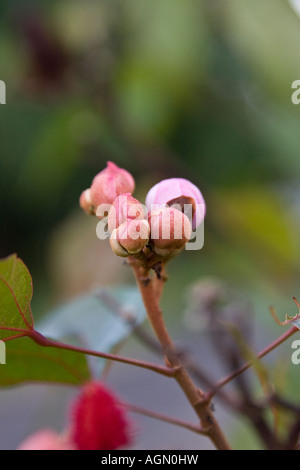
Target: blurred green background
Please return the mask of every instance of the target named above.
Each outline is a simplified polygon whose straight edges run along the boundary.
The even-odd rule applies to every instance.
[[[271,338],[281,333],[268,316],[268,306],[274,303],[280,312],[295,313],[291,298],[300,294],[299,244],[300,172],[299,107],[291,103],[291,83],[300,78],[299,33],[300,20],[287,0],[56,0],[47,1],[12,0],[0,3],[0,78],[7,84],[7,105],[0,108],[0,212],[1,216],[0,257],[16,252],[29,267],[34,279],[34,316],[39,317],[49,308],[90,288],[93,283],[102,284],[132,282],[131,274],[96,237],[96,221],[82,214],[78,207],[80,192],[90,186],[93,177],[110,160],[131,171],[137,182],[136,196],[143,199],[150,187],[163,178],[178,176],[190,179],[201,188],[207,203],[204,248],[198,252],[185,252],[169,266],[170,278],[163,301],[167,320],[175,332],[180,331],[187,286],[204,277],[211,277],[232,283],[254,306],[258,328],[264,328]],[[289,347],[284,358],[290,364]],[[291,366],[295,375],[298,368]]]

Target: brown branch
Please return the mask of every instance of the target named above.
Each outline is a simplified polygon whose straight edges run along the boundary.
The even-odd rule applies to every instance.
[[[157,263],[159,264],[155,266],[151,269],[154,269],[156,275],[154,279],[154,288],[157,301],[159,302],[162,296],[165,284],[168,279],[168,278],[165,271],[165,264],[163,263]]]
[[[290,432],[287,439],[287,443],[286,450],[295,450],[299,444],[300,432],[300,413],[298,412],[297,416],[296,414],[296,419],[294,423],[291,428]]]
[[[243,398],[241,399],[228,393],[223,390],[218,390],[218,398],[234,411],[243,415],[248,419],[263,441],[268,449],[277,449],[282,447],[264,417],[264,413],[266,406],[272,404],[294,412],[300,411],[295,405],[285,401],[277,395],[270,396],[268,401],[261,405],[257,404],[252,400],[248,389],[243,387],[243,383],[239,383],[240,387],[243,393]],[[104,289],[99,289],[95,293],[108,307],[113,312],[134,327],[134,333],[138,339],[142,341],[150,350],[159,355],[162,353],[162,348],[158,341],[142,326],[136,324],[136,316],[135,312],[124,309],[120,303]],[[213,380],[198,365],[188,351],[177,349],[176,353],[183,364],[195,379],[204,386],[210,388],[214,387]],[[233,365],[236,361],[233,352],[227,359],[231,360]],[[224,357],[225,345],[220,357]],[[154,284],[159,281],[154,277]],[[221,346],[216,340],[216,346]],[[237,368],[240,365],[236,363]],[[215,336],[219,338],[219,334]],[[242,378],[242,375],[238,377]],[[147,409],[145,415],[147,415]]]
[[[292,403],[278,395],[278,394],[275,393],[269,397],[266,404],[270,404],[270,403],[275,405],[282,409],[291,413],[296,413],[300,415],[300,407]]]
[[[132,260],[132,266],[143,301],[148,314],[148,318],[165,354],[166,360],[174,370],[174,377],[189,401],[201,422],[201,427],[205,429],[209,427],[208,436],[217,448],[221,450],[231,450],[230,446],[213,414],[202,390],[198,389],[194,383],[178,357],[174,344],[166,328],[158,302],[155,294],[155,290],[153,286],[153,280],[148,277],[149,271],[138,265],[136,261]]]

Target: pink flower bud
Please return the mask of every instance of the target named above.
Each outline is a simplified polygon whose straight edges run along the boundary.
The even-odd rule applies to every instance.
[[[160,182],[151,188],[146,197],[146,205],[149,210],[153,209],[153,205],[162,207],[167,205],[171,206],[175,204],[181,206],[182,210],[187,216],[189,212],[192,212],[192,223],[193,229],[200,225],[204,218],[206,209],[203,197],[199,189],[194,184],[187,180],[182,178],[170,178],[172,179],[167,179]],[[187,211],[184,210],[186,207]]]
[[[130,193],[119,195],[115,200],[112,205],[108,215],[108,230],[110,233],[128,219],[136,219],[140,220],[145,218],[145,210],[143,205],[136,199],[132,197]]]
[[[131,174],[125,170],[120,168],[112,162],[108,162],[107,167],[98,174],[94,179],[91,188],[91,200],[94,207],[97,208],[102,204],[112,204],[116,197],[125,193],[131,193],[134,191],[135,183]]]
[[[161,256],[170,256],[174,255],[184,248],[184,247],[191,237],[191,224],[187,216],[180,211],[174,208],[166,207],[164,208],[149,212],[148,217],[151,230],[151,239],[154,246],[154,251]]]
[[[126,413],[114,395],[99,382],[90,382],[84,387],[76,401],[74,403],[71,412],[71,425],[70,436],[75,445],[77,450],[115,450],[130,444],[130,437],[129,426]]]
[[[94,208],[91,199],[90,189],[87,189],[81,194],[79,202],[80,202],[80,206],[87,214],[92,215],[94,214]]]
[[[148,221],[144,220],[133,220],[129,219],[124,222],[116,229],[114,229],[111,235],[110,242],[112,249],[116,255],[123,257],[127,257],[130,255],[138,254],[144,247],[149,241],[150,231],[150,227]]]
[[[50,451],[55,450],[75,450],[71,443],[67,439],[66,437],[59,434],[55,431],[50,429],[43,429],[30,436],[23,441],[20,445],[17,450],[31,450],[29,451],[36,450]]]

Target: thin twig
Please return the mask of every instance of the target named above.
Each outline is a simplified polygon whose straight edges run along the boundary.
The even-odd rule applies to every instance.
[[[206,396],[207,400],[211,400],[214,395],[223,387],[241,374],[247,370],[252,366],[254,362],[248,362],[235,371],[219,381],[213,389],[207,392]],[[294,326],[285,333],[278,338],[265,348],[258,354],[256,359],[261,359],[280,345],[284,342],[294,334],[300,330]]]
[[[205,430],[200,428],[200,427],[187,422],[152,411],[144,408],[129,404],[123,404],[129,411],[158,420],[174,425],[184,428],[201,435],[207,435],[209,428]]]

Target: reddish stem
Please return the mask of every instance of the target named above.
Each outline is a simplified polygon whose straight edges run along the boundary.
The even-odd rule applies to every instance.
[[[207,400],[211,400],[216,393],[223,387],[237,377],[250,368],[253,364],[253,362],[248,362],[235,371],[219,381],[213,389],[207,392],[206,396]],[[261,359],[280,345],[284,342],[299,330],[297,327],[294,326],[278,338],[257,354],[257,359]]]
[[[139,265],[134,261],[131,263],[136,279],[148,316],[149,320],[156,335],[161,345],[165,355],[167,363],[174,369],[174,377],[184,393],[193,408],[199,419],[203,429],[208,429],[207,435],[214,444],[217,449],[222,450],[232,450],[217,421],[214,416],[209,404],[205,399],[204,393],[194,383],[179,358],[172,340],[166,328],[156,295],[156,292],[153,284],[153,280],[148,277],[149,272]]]
[[[129,411],[135,413],[155,419],[184,428],[196,433],[203,435],[207,435],[208,430],[203,429],[198,426],[192,424],[184,421],[155,412],[144,408],[129,404],[123,404]]]
[[[35,342],[41,346],[55,348],[74,352],[115,361],[118,362],[136,366],[142,368],[153,371],[167,377],[173,377],[175,373],[173,369],[151,363],[129,358],[127,358],[112,354],[99,352],[75,346],[66,344],[48,339],[36,331],[28,332],[28,336]]]

